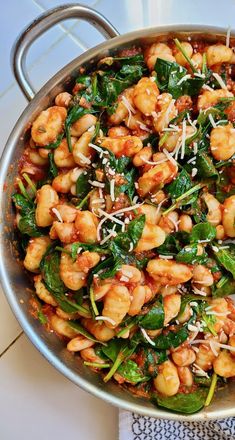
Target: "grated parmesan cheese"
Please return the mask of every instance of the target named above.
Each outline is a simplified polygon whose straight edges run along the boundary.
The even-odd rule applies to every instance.
[[[88,180],[88,183],[91,183],[89,184],[95,187],[102,188],[106,187],[105,186],[105,184],[97,181],[94,181]]]
[[[116,322],[112,319],[110,317],[104,316],[100,315],[102,316],[97,316],[96,315],[95,320],[99,321],[98,320],[106,321],[110,323],[111,325],[116,326]]]
[[[191,78],[191,75],[189,74],[187,74],[181,78],[177,83],[176,86],[177,84],[177,86],[181,84],[185,81]]]
[[[81,160],[82,164],[91,164],[91,160],[84,155],[83,153],[79,152],[78,151],[77,155]]]
[[[213,72],[212,74],[217,81],[219,85],[220,85],[222,89],[227,89],[227,87],[222,78],[218,73]]]
[[[216,128],[217,127],[213,117],[212,114],[209,114],[209,119],[211,124],[213,128]]]
[[[145,330],[146,329],[140,328],[142,333],[145,338],[149,343],[150,344],[153,346],[155,346],[154,340],[153,342],[151,338],[150,338]]]
[[[52,208],[52,211],[56,216],[59,221],[59,222],[63,223],[63,220],[60,213],[56,208]]]
[[[115,190],[114,192],[115,188],[115,179],[112,179],[110,182],[110,196],[112,201],[115,201]]]

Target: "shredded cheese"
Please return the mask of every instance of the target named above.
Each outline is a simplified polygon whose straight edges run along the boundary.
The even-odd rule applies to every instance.
[[[63,223],[63,220],[60,213],[56,208],[52,208],[52,211],[56,216],[59,221],[59,222]]]
[[[216,128],[217,127],[213,117],[212,114],[209,114],[209,119],[211,124],[213,128]]]
[[[181,84],[185,81],[191,78],[191,75],[189,74],[187,74],[184,76],[177,82],[177,86]]]
[[[174,257],[170,255],[163,255],[159,254],[159,258],[164,259],[173,259]]]
[[[193,371],[196,375],[205,377],[209,378],[208,374],[199,366],[195,363],[193,365]]]
[[[141,331],[146,340],[153,346],[155,346],[154,340],[153,342],[151,338],[150,338],[145,330],[146,329],[141,328]]]
[[[116,326],[116,322],[111,318],[106,316],[104,316],[100,315],[102,316],[97,316],[96,315],[95,320],[99,321],[98,320],[106,321],[110,323],[111,325]]]
[[[91,183],[89,184],[95,187],[102,188],[106,187],[105,186],[105,184],[97,181],[94,181],[88,180],[88,183]]]
[[[112,179],[110,182],[110,193],[111,201],[115,201],[115,179]]]
[[[202,89],[212,91],[213,91],[215,90],[206,84],[205,83],[202,87]]]
[[[213,72],[212,74],[217,81],[221,87],[223,89],[227,89],[227,87],[222,78],[218,73]]]
[[[207,296],[207,293],[201,290],[200,290],[194,286],[193,285],[193,289],[194,293],[195,293],[202,296]]]
[[[79,152],[78,151],[77,155],[79,158],[80,159],[81,159],[82,164],[91,164],[91,160],[84,155],[83,153]]]
[[[163,152],[166,156],[167,158],[173,165],[177,166],[177,162],[176,161],[168,151],[168,149],[167,151],[164,147]]]
[[[181,153],[181,159],[183,159],[185,154],[185,149],[186,133],[186,122],[187,121],[183,120],[182,125],[182,138]]]
[[[165,162],[169,160],[167,158],[157,161],[150,161],[146,159],[142,156],[140,156],[140,159],[144,162],[150,165],[157,165]]]
[[[115,212],[114,212],[111,214],[106,213],[106,212],[101,209],[99,209],[99,213],[105,217],[107,219],[109,219],[122,226],[124,224],[125,226],[124,222],[114,217]]]

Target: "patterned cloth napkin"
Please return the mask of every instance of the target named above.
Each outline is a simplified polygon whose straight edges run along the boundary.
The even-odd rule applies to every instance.
[[[159,419],[155,419],[150,417],[140,416],[136,414],[120,410],[119,413],[119,440],[201,440],[231,440],[235,439],[235,417],[233,417],[221,420],[201,422],[182,422]]]

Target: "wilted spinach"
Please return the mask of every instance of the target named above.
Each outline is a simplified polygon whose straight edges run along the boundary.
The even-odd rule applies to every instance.
[[[196,243],[199,241],[204,240],[202,241],[206,240],[209,242],[213,240],[215,238],[216,234],[216,228],[208,222],[203,222],[205,223],[200,223],[194,226],[193,226],[190,239],[191,239],[191,242],[195,242]]]
[[[219,249],[219,251],[214,253],[214,255],[216,259],[226,270],[232,274],[234,279],[235,279],[235,245],[233,244],[229,244],[229,249]]]
[[[154,303],[146,314],[139,317],[138,321],[139,325],[145,329],[149,330],[153,330],[163,328],[164,322],[164,317],[165,317],[163,305],[162,301],[162,297],[156,301]]]
[[[178,175],[175,180],[173,180],[170,184],[166,186],[166,189],[171,198],[174,200],[181,196],[183,194],[187,192],[192,186],[191,178],[190,177],[186,170],[183,169]]]
[[[149,376],[144,376],[143,373],[138,365],[132,360],[128,359],[121,364],[117,371],[117,373],[123,377],[124,379],[130,383],[135,384],[142,382],[144,382],[149,380],[152,378]]]
[[[89,182],[92,178],[92,173],[91,171],[88,171],[81,173],[76,182],[76,194],[79,199],[82,199],[91,191],[92,187],[90,183]]]
[[[188,77],[184,78],[188,73],[186,69],[175,62],[171,62],[164,60],[158,57],[154,68],[157,74],[157,85],[161,91],[166,91],[172,95],[176,99],[183,95],[195,96],[194,95],[198,94],[203,85],[205,80],[202,78],[196,77],[190,78]]]
[[[158,395],[155,392],[152,396],[152,401],[161,407],[166,408],[172,411],[187,414],[192,414],[200,410],[204,406],[207,395],[207,389],[202,387],[197,389],[197,390],[187,394],[185,393],[177,393],[176,395],[169,397],[165,397]]]
[[[158,349],[165,350],[169,349],[173,347],[175,348],[182,344],[187,338],[188,337],[188,333],[187,329],[184,326],[179,329],[176,329],[176,331],[168,331],[167,333],[163,333],[158,336],[155,338],[153,340],[155,344],[155,348]]]
[[[18,228],[21,233],[21,234],[26,235],[30,237],[39,237],[45,234],[44,229],[38,227],[35,220],[35,206],[33,200],[30,200],[25,197],[21,194],[16,193],[12,197],[13,203],[14,201],[15,206],[19,208],[21,216],[18,224]]]

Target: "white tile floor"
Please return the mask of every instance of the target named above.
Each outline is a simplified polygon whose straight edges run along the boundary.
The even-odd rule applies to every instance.
[[[39,439],[48,440],[52,438],[73,440],[115,440],[117,436],[117,410],[81,391],[58,373],[45,361],[23,335],[19,337],[21,330],[12,313],[1,291],[0,292],[0,387],[1,391],[0,408],[0,440],[24,440]],[[121,33],[147,26],[176,23],[204,23],[225,26],[234,26],[235,8],[235,0],[227,0],[223,2],[216,0],[85,0],[79,2],[93,7],[105,15]],[[0,83],[0,113],[1,117],[0,144],[0,154],[15,122],[27,103],[14,80],[10,67],[10,51],[17,34],[32,20],[47,9],[71,1],[61,0],[2,0],[0,19],[0,48],[1,60]],[[29,53],[27,64],[33,83],[37,89],[60,68],[87,48],[94,46],[104,38],[88,25],[80,21],[69,20],[49,31],[35,43]]]

